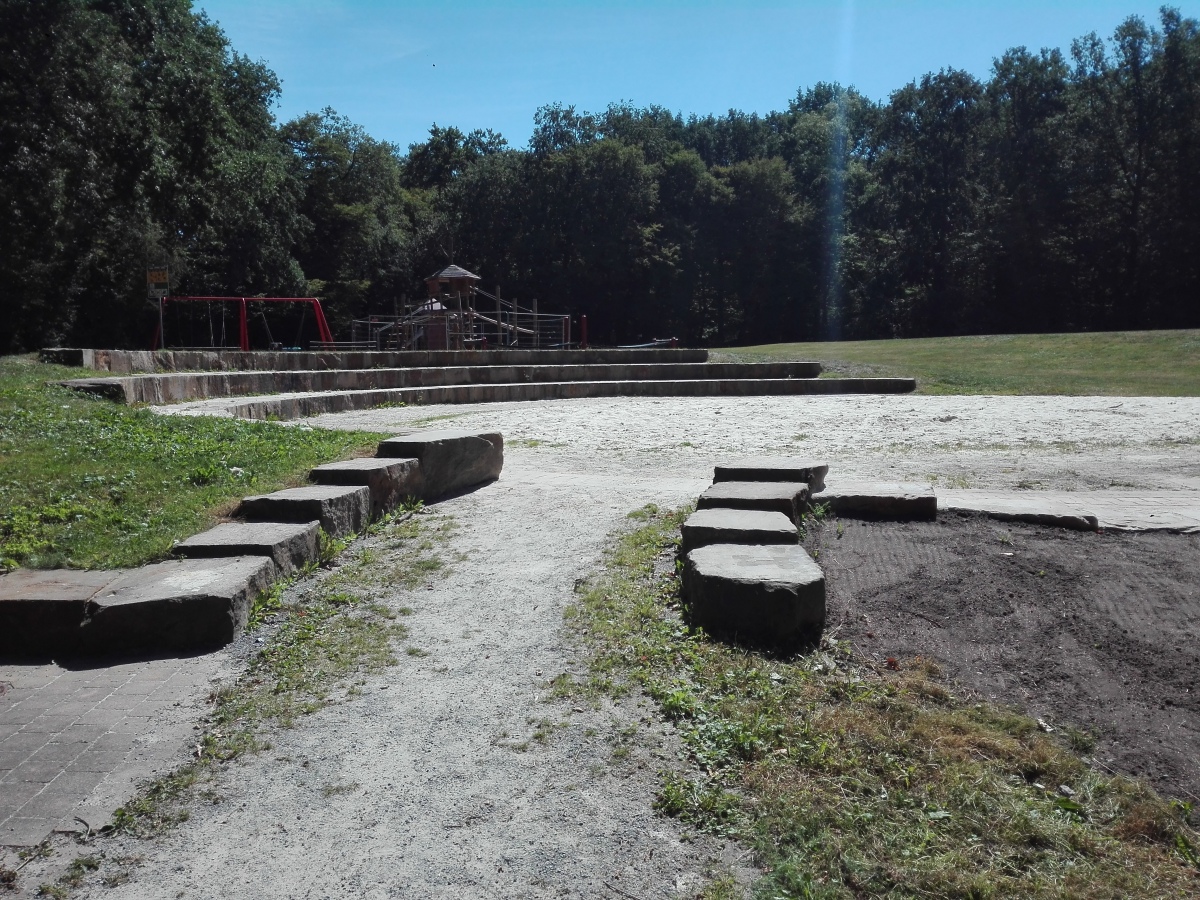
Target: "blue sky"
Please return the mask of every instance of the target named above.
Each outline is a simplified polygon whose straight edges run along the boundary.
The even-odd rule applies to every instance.
[[[1156,24],[1161,3],[1136,0],[953,2],[946,0],[838,0],[765,4],[668,0],[633,2],[490,2],[463,0],[418,3],[377,0],[197,0],[193,3],[221,25],[237,51],[267,62],[283,81],[280,119],[331,106],[378,138],[406,146],[425,137],[431,124],[498,130],[517,148],[527,145],[536,108],[555,101],[597,111],[616,100],[659,104],[681,113],[723,113],[731,108],[762,113],[785,107],[798,88],[824,80],[852,84],[872,99],[884,99],[891,91],[926,72],[953,66],[986,78],[993,58],[1012,46],[1069,48],[1071,40],[1093,30],[1107,37],[1131,13]],[[1185,16],[1200,16],[1196,2],[1177,4]]]

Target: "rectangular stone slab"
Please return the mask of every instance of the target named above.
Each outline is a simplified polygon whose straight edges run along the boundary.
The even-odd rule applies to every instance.
[[[407,497],[420,498],[423,493],[423,481],[420,462],[416,459],[375,457],[355,459],[321,465],[311,470],[309,479],[320,484],[353,485],[366,485],[370,492],[372,518],[377,518],[401,504]]]
[[[750,458],[717,465],[714,469],[714,483],[729,481],[756,482],[801,482],[809,485],[811,492],[819,491],[824,486],[824,479],[828,471],[828,464],[822,463],[809,459],[787,458]]]
[[[0,577],[0,655],[16,657],[74,651],[87,601],[123,574],[123,570],[92,571],[74,570],[36,570],[20,569]]]
[[[756,482],[722,481],[711,486],[702,493],[697,504],[699,509],[722,508],[760,510],[781,512],[799,526],[802,516],[808,509],[809,488],[806,482]]]
[[[825,581],[821,570],[801,546],[794,545],[750,546],[727,544],[713,544],[693,550],[687,554],[682,574],[682,590],[692,621],[714,635],[761,647],[790,650],[819,639],[826,617]]]
[[[784,514],[774,511],[748,510],[721,508],[698,509],[681,526],[683,553],[710,544],[798,544],[798,531],[794,523]]]
[[[419,459],[423,483],[423,499],[433,500],[499,477],[503,464],[503,435],[499,432],[477,432],[457,430],[436,430],[403,435],[388,439],[378,444],[378,457]]]
[[[130,652],[188,652],[214,648],[229,643],[243,631],[254,600],[274,582],[275,568],[271,559],[262,555],[227,558],[168,561],[129,571],[88,601],[81,633],[81,650],[96,655]]]
[[[370,507],[369,489],[364,486],[314,485],[281,490],[271,494],[244,498],[239,506],[238,515],[254,521],[302,523],[318,521],[327,533],[336,538],[361,531],[369,521]]]
[[[828,504],[830,511],[836,515],[881,520],[935,520],[937,515],[937,499],[931,486],[926,484],[903,483],[839,482],[827,486],[809,499],[812,504]]]
[[[267,522],[246,522],[223,523],[175,545],[171,551],[174,556],[190,559],[247,556],[265,556],[271,558],[280,576],[287,576],[318,557],[318,521],[298,524]]]

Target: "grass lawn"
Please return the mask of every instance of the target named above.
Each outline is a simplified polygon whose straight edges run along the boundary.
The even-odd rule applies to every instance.
[[[656,807],[690,826],[739,840],[751,847],[763,873],[752,894],[757,898],[1051,898],[1193,898],[1200,887],[1200,837],[1187,819],[1196,816],[1190,804],[1164,801],[1143,783],[1103,773],[1087,763],[1092,739],[1082,732],[1047,732],[1018,711],[959,698],[931,661],[918,659],[878,665],[857,657],[847,645],[835,641],[802,656],[782,660],[710,639],[688,628],[682,615],[673,563],[683,512],[668,513],[649,507],[632,515],[639,527],[619,539],[603,575],[583,586],[567,617],[591,651],[590,675],[582,682],[567,673],[553,680],[554,696],[617,695],[640,687],[657,703],[662,716],[675,721],[692,765],[685,771],[664,772]],[[741,896],[731,878],[717,879],[704,893],[711,899]]]
[[[778,344],[720,350],[710,354],[715,361],[761,362],[815,359],[824,363],[828,375],[888,375],[911,376],[918,379],[918,394],[1033,394],[1145,396],[1200,396],[1200,330],[1181,330],[1173,331],[975,336],[965,337]]]
[[[40,364],[28,356],[0,357],[0,571],[14,566],[108,568],[138,565],[165,556],[173,542],[202,530],[243,496],[300,483],[310,467],[370,449],[383,436],[206,417],[163,416],[86,397],[45,381],[80,376],[80,370]]]

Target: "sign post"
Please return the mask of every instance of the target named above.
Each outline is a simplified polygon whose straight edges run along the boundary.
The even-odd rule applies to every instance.
[[[165,347],[163,299],[169,294],[170,287],[169,270],[166,266],[161,267],[147,267],[147,284],[148,298],[157,300],[159,309],[159,339]]]

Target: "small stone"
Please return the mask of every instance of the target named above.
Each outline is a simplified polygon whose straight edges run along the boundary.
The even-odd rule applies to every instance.
[[[770,511],[710,508],[697,510],[681,526],[683,553],[710,544],[797,544],[799,539],[796,526],[788,517],[778,512]]]

